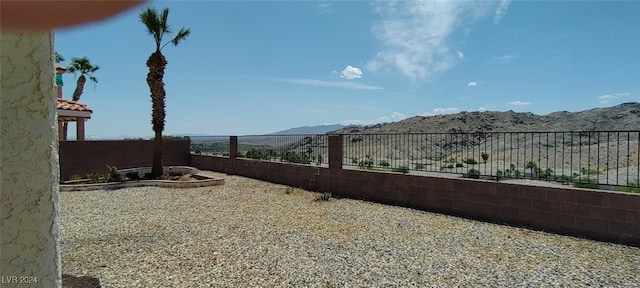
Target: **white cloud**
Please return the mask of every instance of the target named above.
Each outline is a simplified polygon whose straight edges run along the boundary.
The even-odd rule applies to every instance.
[[[611,102],[611,101],[620,97],[630,96],[632,94],[628,92],[623,92],[625,93],[621,93],[607,94],[597,97],[600,99],[600,104],[606,104]]]
[[[497,24],[500,22],[507,12],[508,8],[510,4],[511,0],[501,0],[497,7],[495,11],[493,24]]]
[[[398,112],[395,112],[390,115],[387,115],[379,117],[374,119],[367,120],[351,119],[347,119],[345,120],[340,124],[345,125],[368,125],[382,123],[396,122],[399,121],[406,119],[407,117],[406,115]]]
[[[320,14],[323,14],[331,12],[332,3],[331,2],[323,1],[319,1],[317,5],[317,8]]]
[[[383,89],[382,87],[369,85],[353,82],[341,82],[327,81],[312,79],[286,78],[288,79],[274,79],[277,81],[283,82],[300,85],[304,85],[326,87],[331,87],[351,89],[358,90],[379,90]]]
[[[459,59],[464,59],[464,53],[460,51],[457,51],[457,55]]]
[[[339,77],[349,80],[355,79],[362,78],[363,73],[362,73],[361,69],[348,65],[341,73],[341,76]]]
[[[389,116],[385,116],[379,117],[376,121],[376,123],[393,122],[399,121],[403,120],[407,118],[406,115],[403,114],[398,112],[394,112],[393,114]]]
[[[491,63],[496,64],[505,64],[510,62],[514,60],[515,56],[511,55],[504,55],[502,56],[494,57],[491,62]]]
[[[519,101],[513,101],[507,102],[508,105],[517,106],[524,106],[532,104],[532,102],[527,102],[521,101],[517,100]]]
[[[468,83],[467,86],[471,87],[476,86],[479,84],[479,83],[475,81],[472,81]]]
[[[480,112],[484,112],[488,110],[487,108],[483,107],[479,107],[478,110]]]
[[[435,108],[430,112],[425,112],[420,115],[424,116],[430,116],[446,114],[453,114],[461,112],[462,111],[458,108],[451,107],[447,108]]]
[[[486,7],[496,5],[488,1],[482,1],[474,2],[472,6],[466,1],[377,1],[376,9],[383,18],[372,27],[372,33],[381,42],[383,49],[367,64],[367,68],[375,71],[389,66],[397,70],[402,74],[413,79],[423,80],[429,77],[432,73],[445,71],[452,68],[456,55],[459,59],[462,53],[451,53],[448,41],[451,39],[450,35],[459,27],[467,27],[479,18],[487,15],[491,11]]]

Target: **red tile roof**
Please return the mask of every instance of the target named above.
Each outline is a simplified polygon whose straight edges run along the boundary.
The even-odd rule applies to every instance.
[[[92,112],[92,110],[85,104],[70,100],[61,98],[57,98],[57,109],[72,111],[81,111]]]
[[[61,98],[57,98],[57,107],[58,121],[62,121],[66,122],[73,121],[77,121],[78,117],[81,117],[87,119],[91,118],[92,110],[85,104],[70,100]]]

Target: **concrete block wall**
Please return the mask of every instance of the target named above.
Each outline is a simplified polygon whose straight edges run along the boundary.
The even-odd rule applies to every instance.
[[[320,192],[330,192],[334,195],[338,196],[412,208],[497,223],[531,228],[556,233],[636,246],[640,246],[640,194],[623,193],[567,187],[547,187],[529,186],[473,179],[431,177],[350,169],[342,169],[342,142],[339,134],[329,138],[329,168],[313,166],[243,159],[197,155],[191,155],[191,166],[201,169],[243,176]]]
[[[60,176],[63,180],[68,179],[74,175],[84,176],[89,173],[105,173],[107,170],[106,165],[115,166],[120,169],[139,167],[147,167],[152,165],[153,149],[153,141],[149,140],[140,141],[134,140],[124,140],[120,141],[59,141]],[[190,141],[186,140],[165,140],[163,143],[163,166],[173,165],[188,166],[190,163]]]

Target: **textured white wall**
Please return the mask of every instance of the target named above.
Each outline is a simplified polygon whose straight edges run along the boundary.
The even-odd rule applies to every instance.
[[[0,272],[3,282],[0,286],[16,287],[61,287],[61,268],[58,238],[58,155],[57,130],[55,110],[56,98],[54,87],[53,60],[53,32],[23,33],[11,33],[0,30],[0,113],[0,155],[0,234],[1,249],[0,260]],[[19,285],[18,280],[38,281],[33,285]]]

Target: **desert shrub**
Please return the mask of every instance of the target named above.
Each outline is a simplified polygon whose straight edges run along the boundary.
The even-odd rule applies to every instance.
[[[480,171],[476,169],[470,169],[465,176],[467,178],[479,179],[480,177]]]
[[[367,154],[365,160],[360,160],[362,161],[358,162],[358,167],[362,169],[370,169],[372,168],[374,163],[372,158],[368,155]]]
[[[385,160],[381,160],[379,163],[380,166],[385,167],[389,167],[390,165],[390,163],[389,162]]]
[[[262,159],[263,157],[263,153],[259,150],[257,150],[253,148],[247,152],[245,156],[246,158],[255,159]]]
[[[329,192],[325,192],[321,194],[317,196],[316,195],[315,201],[329,201],[331,197],[331,193]]]
[[[104,182],[116,182],[121,180],[121,174],[120,174],[115,166],[109,166],[107,165],[108,172],[104,175],[104,179],[103,177]]]
[[[455,166],[457,168],[464,167],[464,164],[462,163],[456,163]]]
[[[407,166],[400,166],[396,168],[393,168],[392,171],[394,172],[406,174],[409,172],[409,167]]]
[[[565,183],[571,182],[571,177],[563,174],[564,175],[554,175],[554,180],[558,182]]]
[[[542,168],[538,168],[536,171],[538,178],[549,179],[551,176],[553,172],[553,170],[549,168],[543,170]]]
[[[632,193],[640,193],[640,178],[639,180],[631,181],[627,183],[627,186],[619,187],[616,188],[616,191]]]
[[[424,164],[420,163],[416,163],[415,166],[415,170],[423,170],[424,168]]]
[[[472,158],[468,158],[464,160],[464,163],[468,164],[473,165],[478,163],[477,160],[476,160]]]
[[[596,179],[592,179],[586,178],[588,179],[579,179],[579,181],[574,183],[574,187],[579,188],[598,189],[599,189],[599,185]]]
[[[589,166],[587,167],[583,167],[580,169],[580,173],[583,175],[590,175],[599,174],[599,172],[597,168],[594,168]]]
[[[163,140],[190,140],[190,137],[188,136],[184,136],[168,135],[164,135],[162,136]]]
[[[287,162],[303,164],[310,164],[311,162],[310,157],[303,153],[298,153],[294,151],[287,151],[281,155],[281,159],[283,162]]]
[[[487,152],[482,152],[481,155],[481,157],[484,163],[486,163],[489,157],[489,154],[485,153]]]

